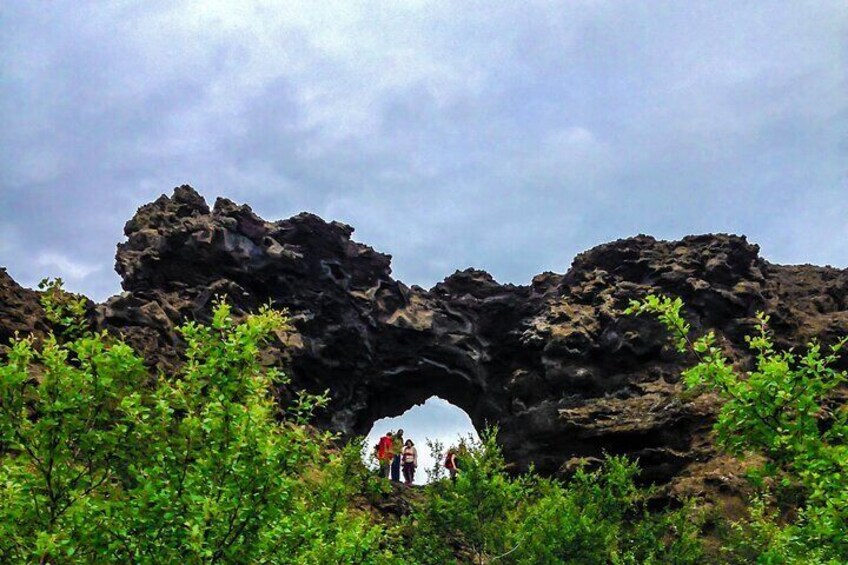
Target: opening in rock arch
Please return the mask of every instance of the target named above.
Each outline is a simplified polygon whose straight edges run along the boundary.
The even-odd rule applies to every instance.
[[[414,484],[424,484],[428,481],[427,469],[432,469],[435,462],[431,455],[427,440],[438,440],[446,447],[456,445],[461,438],[467,438],[470,434],[473,439],[478,439],[478,434],[469,416],[464,410],[437,396],[431,396],[422,404],[414,406],[399,416],[383,418],[375,422],[366,438],[364,458],[367,464],[372,464],[371,452],[381,437],[388,431],[404,429],[404,439],[412,439],[418,451],[418,466],[415,476]]]

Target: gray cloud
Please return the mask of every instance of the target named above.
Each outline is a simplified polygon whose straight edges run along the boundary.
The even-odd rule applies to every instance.
[[[0,9],[2,82],[0,88],[0,262],[25,285],[47,275],[63,275],[71,287],[101,299],[119,289],[111,268],[122,225],[140,205],[187,181],[211,199],[220,194],[248,203],[269,220],[308,210],[355,225],[359,239],[393,255],[395,274],[406,282],[428,286],[458,268],[474,265],[491,271],[499,280],[523,283],[542,270],[564,271],[575,254],[597,243],[642,232],[673,239],[689,233],[727,231],[747,234],[771,261],[848,264],[848,9],[841,1],[751,3],[745,2],[656,3],[587,1],[539,1],[495,8],[482,2],[198,2],[95,5],[75,2],[33,3],[13,0]]]

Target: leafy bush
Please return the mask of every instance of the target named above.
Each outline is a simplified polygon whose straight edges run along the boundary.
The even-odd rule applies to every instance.
[[[633,481],[638,467],[624,458],[608,457],[602,469],[592,472],[580,469],[568,483],[543,478],[532,472],[515,477],[509,475],[496,439],[497,429],[483,432],[480,442],[466,441],[468,449],[462,456],[463,465],[455,483],[445,480],[430,485],[409,524],[412,540],[408,559],[419,559],[421,563],[452,563],[458,554],[469,562],[530,564],[551,563],[697,563],[701,553],[697,538],[698,524],[684,510],[653,514],[647,512],[646,503],[651,492],[638,488]]]
[[[87,328],[85,300],[66,294],[57,282],[43,285],[44,310],[56,331],[39,340],[31,336],[12,340],[0,369],[0,563],[377,563],[395,559],[407,563],[616,564],[701,562],[699,511],[689,503],[676,510],[648,512],[652,490],[636,486],[637,465],[622,457],[607,457],[598,470],[579,469],[567,481],[509,472],[496,439],[497,429],[487,430],[479,441],[464,440],[456,482],[445,479],[440,465],[427,472],[433,482],[422,490],[394,490],[361,463],[362,443],[340,446],[333,435],[307,425],[312,413],[326,403],[327,396],[300,393],[290,405],[281,408],[269,392],[288,382],[283,374],[259,365],[260,351],[271,334],[287,326],[284,315],[266,308],[236,324],[226,303],[217,303],[210,325],[188,322],[178,329],[186,344],[185,361],[175,374],[152,376],[140,357],[118,338]],[[755,357],[753,371],[743,374],[734,369],[711,332],[693,341],[678,300],[650,297],[631,306],[629,313],[653,312],[677,336],[678,347],[696,354],[700,361],[683,375],[688,387],[713,390],[725,400],[716,425],[718,442],[732,454],[761,453],[768,462],[751,478],[762,492],[751,503],[750,518],[733,526],[722,562],[749,563],[848,563],[848,489],[846,485],[848,410],[830,401],[833,392],[847,377],[833,367],[844,341],[827,349],[812,343],[803,354],[776,352],[763,315],[758,333],[748,340]],[[366,509],[368,497],[407,496],[413,509],[398,529],[381,526]],[[445,446],[431,444],[441,464]]]
[[[284,315],[266,308],[235,325],[225,302],[217,303],[210,326],[187,322],[179,331],[186,343],[186,360],[176,376],[151,381],[143,362],[128,345],[104,333],[89,332],[81,318],[85,305],[54,284],[45,286],[44,304],[51,321],[63,328],[60,337],[51,333],[41,343],[32,337],[14,339],[0,372],[0,558],[1,562],[82,563],[369,563],[390,558],[385,531],[349,508],[353,490],[345,484],[351,450],[334,451],[330,436],[302,424],[312,411],[326,402],[326,397],[304,394],[282,415],[268,391],[286,381],[282,374],[259,366],[258,353],[270,333],[286,326]]]
[[[751,478],[764,493],[753,503],[751,521],[736,525],[737,541],[733,544],[731,554],[743,561],[749,559],[764,563],[848,563],[848,405],[833,406],[832,392],[848,380],[848,374],[833,369],[840,351],[848,341],[848,336],[824,350],[819,343],[809,343],[804,353],[776,350],[768,326],[769,316],[758,314],[758,332],[746,339],[755,358],[753,370],[743,373],[737,370],[723,352],[714,333],[709,332],[694,341],[690,336],[691,328],[681,315],[682,300],[651,295],[642,301],[633,301],[626,313],[653,313],[677,337],[677,349],[694,353],[699,363],[684,372],[684,382],[691,388],[712,390],[724,400],[715,428],[719,445],[739,457],[750,451],[762,454],[768,463]],[[787,499],[800,501],[797,517],[781,520],[779,511],[770,510],[765,501]]]

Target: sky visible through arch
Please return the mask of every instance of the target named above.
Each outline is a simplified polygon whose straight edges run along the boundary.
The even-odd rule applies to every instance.
[[[387,431],[404,430],[404,439],[412,439],[418,452],[419,462],[414,484],[423,484],[427,482],[427,469],[432,469],[435,462],[427,445],[427,439],[440,441],[445,447],[458,444],[460,439],[471,437],[475,440],[480,438],[469,416],[460,408],[437,396],[432,396],[421,405],[415,405],[400,416],[384,418],[375,422],[365,441],[366,448],[370,451]]]

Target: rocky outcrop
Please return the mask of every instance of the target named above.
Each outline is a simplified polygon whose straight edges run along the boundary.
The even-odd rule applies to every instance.
[[[7,272],[5,268],[0,267],[0,352],[18,332],[22,336],[33,334],[40,334],[47,330],[44,311],[40,305],[38,292],[24,288],[17,284]]]
[[[565,274],[544,273],[527,286],[501,285],[485,272],[470,269],[452,274],[429,291],[391,278],[390,257],[352,240],[352,227],[305,214],[272,223],[259,218],[249,207],[219,198],[212,208],[192,188],[184,186],[144,207],[125,225],[126,241],[118,246],[116,267],[125,291],[96,307],[97,324],[123,335],[154,365],[165,368],[179,362],[180,341],[173,328],[183,320],[208,318],[214,297],[225,294],[237,311],[246,312],[265,304],[289,310],[294,326],[266,354],[265,363],[286,365],[296,387],[331,391],[332,404],[320,423],[349,435],[366,433],[376,419],[399,413],[435,394],[466,410],[477,427],[498,423],[505,456],[520,469],[533,462],[541,472],[556,473],[576,457],[598,457],[603,451],[638,456],[649,480],[681,479],[714,456],[708,434],[716,406],[713,397],[681,395],[680,370],[689,361],[673,351],[662,328],[650,318],[621,315],[629,300],[654,291],[683,297],[687,316],[696,331],[714,329],[731,355],[742,365],[749,361],[743,341],[759,309],[771,313],[781,346],[801,346],[813,336],[829,342],[848,332],[848,271],[825,267],[772,265],[759,257],[757,246],[732,235],[703,235],[668,243],[643,235],[599,246],[579,255]],[[0,276],[2,332],[29,327],[6,296],[19,296],[13,282]]]

